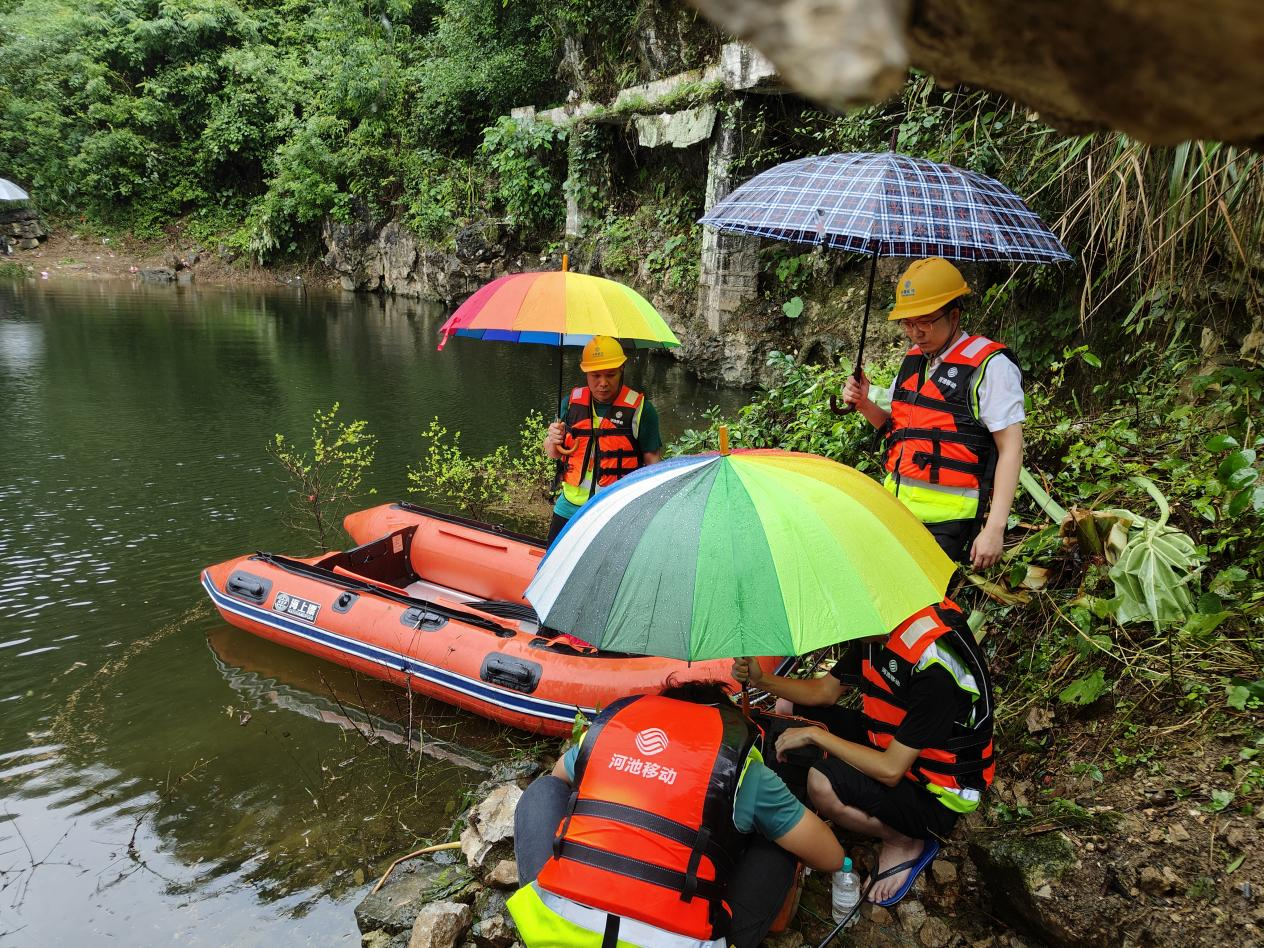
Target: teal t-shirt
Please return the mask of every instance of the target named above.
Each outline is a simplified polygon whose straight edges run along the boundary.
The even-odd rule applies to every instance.
[[[647,396],[643,402],[638,439],[641,451],[645,453],[653,453],[662,450],[662,441],[658,415]],[[581,508],[570,502],[563,493],[559,493],[553,511],[556,515],[569,519]],[[599,418],[607,418],[614,405],[594,402],[595,412]],[[558,418],[566,419],[569,409],[569,396],[562,400]]]
[[[738,830],[744,833],[756,832],[770,840],[776,840],[792,830],[801,819],[805,811],[804,805],[794,796],[781,778],[760,761],[752,761],[738,789],[734,806],[734,823]],[[576,746],[569,749],[563,757],[565,770],[573,782],[574,764],[580,747]]]

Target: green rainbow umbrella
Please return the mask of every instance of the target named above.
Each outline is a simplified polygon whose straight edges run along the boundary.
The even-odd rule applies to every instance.
[[[578,635],[602,649],[688,660],[765,655],[797,655],[855,638],[886,634],[915,612],[942,599],[954,567],[925,528],[891,493],[857,470],[815,455],[771,450],[750,450],[677,458],[639,470],[589,500],[554,542],[525,594],[545,626]]]

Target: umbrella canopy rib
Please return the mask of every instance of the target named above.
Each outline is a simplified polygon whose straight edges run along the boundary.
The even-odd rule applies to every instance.
[[[760,512],[765,533],[778,565],[781,588],[791,623],[805,638],[797,643],[801,652],[831,644],[858,630],[877,635],[897,625],[906,606],[898,601],[907,591],[907,583],[924,583],[924,595],[932,600],[950,577],[953,566],[937,554],[938,546],[922,525],[901,505],[866,503],[866,496],[885,490],[865,475],[816,457],[769,452],[756,470],[763,476],[755,477],[751,466],[739,469]],[[847,616],[848,629],[830,628],[836,616]],[[917,578],[923,568],[932,575],[931,582]]]

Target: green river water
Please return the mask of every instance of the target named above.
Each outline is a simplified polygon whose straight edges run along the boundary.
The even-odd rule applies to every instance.
[[[254,638],[227,625],[211,610],[198,583],[199,568],[253,550],[301,551],[282,523],[285,489],[264,449],[275,431],[306,438],[313,411],[340,400],[344,418],[364,418],[380,441],[366,505],[406,496],[406,469],[420,457],[422,424],[436,415],[476,453],[513,441],[526,410],[555,404],[557,350],[460,340],[435,353],[442,310],[417,303],[305,292],[132,287],[116,281],[0,283],[0,945],[358,945],[352,908],[388,861],[444,827],[481,774],[464,761],[487,762],[530,743],[529,738]],[[743,396],[700,384],[667,356],[639,354],[631,377],[656,399],[667,439],[699,420],[710,404],[733,410]],[[411,753],[399,745],[411,719],[439,755]]]

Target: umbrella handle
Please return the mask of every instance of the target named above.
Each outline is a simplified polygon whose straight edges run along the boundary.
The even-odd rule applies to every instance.
[[[829,407],[831,412],[837,416],[845,416],[857,410],[854,405],[844,405],[840,407],[834,394],[829,395]]]
[[[570,446],[558,445],[557,450],[562,457],[568,457],[574,454],[578,447],[577,441]],[[565,438],[574,442],[573,436],[569,427],[567,427]]]
[[[559,454],[564,458],[568,458],[579,450],[579,442],[574,439],[568,430],[566,437],[576,443],[569,447],[565,447],[561,445],[557,445],[557,454]]]

